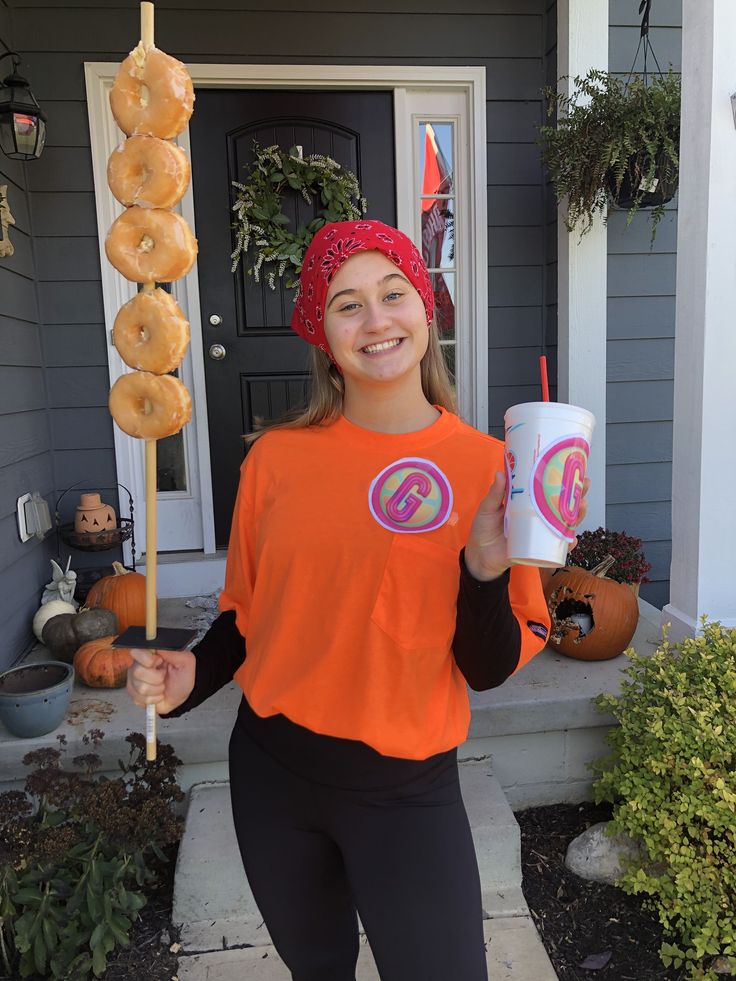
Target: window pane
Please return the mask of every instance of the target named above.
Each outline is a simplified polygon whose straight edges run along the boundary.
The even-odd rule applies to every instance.
[[[428,123],[420,123],[419,145],[420,155],[420,178],[421,182],[420,193],[424,195],[445,194],[452,194],[454,166],[453,151],[453,135],[454,123]]]
[[[435,302],[435,317],[439,332],[440,340],[448,340],[455,339],[455,273],[432,273],[431,277]]]
[[[157,441],[157,491],[162,492],[178,492],[187,490],[185,453],[183,439],[183,431],[179,432],[173,435]]]
[[[157,492],[187,492],[187,480],[186,452],[184,442],[183,433],[180,429],[178,433],[157,441]],[[170,374],[180,378],[180,369],[176,368]]]
[[[424,260],[429,268],[445,268],[454,266],[455,259],[454,202],[450,199],[422,200],[422,251]]]

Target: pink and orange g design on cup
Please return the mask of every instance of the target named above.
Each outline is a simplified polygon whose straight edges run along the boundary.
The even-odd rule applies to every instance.
[[[590,450],[590,441],[595,423],[593,414],[581,407],[555,402],[521,403],[509,408],[505,416],[505,457],[507,493],[504,527],[507,540],[507,553],[510,563],[556,568],[565,564],[568,544],[574,540],[582,500]]]

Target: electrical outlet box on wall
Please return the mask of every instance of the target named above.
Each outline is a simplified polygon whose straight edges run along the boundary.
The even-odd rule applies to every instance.
[[[17,499],[16,509],[19,537],[23,543],[34,537],[43,539],[52,526],[48,502],[36,491],[31,494],[27,493],[22,495]]]

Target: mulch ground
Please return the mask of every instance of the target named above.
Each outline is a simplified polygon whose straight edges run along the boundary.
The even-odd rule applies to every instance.
[[[534,808],[516,813],[522,836],[523,891],[546,950],[561,981],[678,981],[685,976],[683,970],[665,969],[657,951],[662,941],[662,932],[655,915],[643,909],[640,897],[628,895],[616,887],[584,880],[565,868],[564,859],[569,842],[594,823],[611,819],[610,806],[588,803],[580,805],[556,805]]]
[[[178,941],[178,932],[173,926],[171,920],[174,875],[178,846],[165,850],[168,861],[165,865],[159,864],[159,887],[149,897],[130,933],[130,944],[126,947],[119,947],[108,959],[108,967],[104,975],[104,981],[171,981],[176,978],[178,959],[175,946]]]

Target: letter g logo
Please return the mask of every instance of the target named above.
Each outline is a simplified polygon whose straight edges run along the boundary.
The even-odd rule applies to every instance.
[[[369,508],[376,521],[391,532],[415,533],[430,531],[442,526],[451,514],[453,501],[452,489],[446,476],[433,462],[419,458],[402,458],[383,469],[372,482],[369,491]]]

